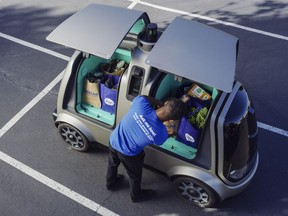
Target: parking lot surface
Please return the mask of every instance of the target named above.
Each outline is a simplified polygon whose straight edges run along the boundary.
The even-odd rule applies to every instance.
[[[0,129],[0,215],[21,215],[25,216],[40,215],[138,215],[255,215],[288,215],[288,189],[287,185],[288,171],[287,165],[288,137],[287,115],[288,103],[287,96],[288,64],[287,60],[288,52],[288,5],[287,1],[230,1],[226,0],[216,1],[161,1],[128,1],[124,0],[94,1],[57,1],[53,0],[46,2],[31,0],[24,1],[10,0],[0,0]],[[105,149],[93,149],[86,153],[76,152],[65,145],[54,126],[52,112],[56,105],[57,96],[62,73],[73,50],[44,40],[54,28],[75,12],[85,7],[91,3],[108,4],[147,12],[151,20],[163,29],[177,16],[199,21],[234,35],[240,40],[236,78],[243,83],[253,99],[259,124],[259,144],[260,164],[256,175],[251,185],[240,195],[225,201],[215,208],[207,209],[200,209],[184,202],[177,196],[166,177],[148,169],[144,169],[143,178],[143,186],[157,190],[157,197],[150,201],[135,204],[130,202],[128,179],[126,175],[123,190],[112,192],[105,190],[105,177],[108,155]],[[120,172],[125,174],[124,170],[121,166]]]

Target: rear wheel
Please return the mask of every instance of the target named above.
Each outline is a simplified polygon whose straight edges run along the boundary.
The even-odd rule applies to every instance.
[[[177,177],[173,182],[174,187],[178,195],[185,200],[193,204],[203,208],[213,207],[216,203],[220,201],[220,200],[217,194],[208,186],[204,183],[196,179],[188,177]]]
[[[66,143],[72,148],[78,151],[82,151],[80,152],[86,151],[89,147],[89,142],[85,135],[83,135],[83,133],[76,128],[66,123],[62,123],[58,126],[58,130],[61,136]]]

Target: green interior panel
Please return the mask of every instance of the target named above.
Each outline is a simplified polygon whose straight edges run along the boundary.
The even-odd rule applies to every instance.
[[[96,108],[87,104],[83,103],[82,104],[78,104],[76,108],[78,112],[94,119],[96,119],[103,122],[108,123],[106,124],[112,125],[114,124],[115,116],[115,115],[102,110],[103,109]]]
[[[189,159],[194,159],[197,153],[197,149],[194,148],[186,145],[176,140],[175,138],[171,137],[166,140],[166,141],[161,147],[167,150],[182,156],[183,157]]]
[[[155,95],[155,97],[156,99],[161,100],[171,97],[175,97],[176,92],[179,87],[184,84],[188,84],[190,83],[192,84],[193,82],[188,80],[185,78],[184,78],[180,81],[179,82],[175,76],[175,75],[167,73],[163,79],[162,80],[159,86]],[[218,94],[218,90],[209,86],[201,84],[197,84],[199,85],[206,90],[211,94],[213,101],[217,96]]]
[[[127,63],[130,63],[131,59],[131,52],[130,50],[122,49],[118,48],[120,49],[117,49],[115,53],[113,55],[111,59],[111,60],[114,59],[118,59],[123,60]]]
[[[155,96],[156,99],[161,100],[171,97],[175,97],[176,95],[177,90],[181,85],[186,84],[191,84],[194,82],[185,78],[181,79],[178,79],[175,75],[167,73],[160,83],[156,93]],[[160,147],[177,154],[185,158],[190,159],[194,159],[196,155],[197,151],[198,150],[194,148],[175,140],[175,138],[171,137]],[[199,85],[208,92],[212,95],[212,100],[214,101],[218,94],[218,90],[212,87],[205,85],[201,84],[197,84]]]
[[[100,64],[108,62],[114,59],[124,60],[126,63],[130,63],[131,57],[131,52],[128,50],[118,48],[113,55],[111,59],[107,60],[93,55],[91,55],[83,61],[78,71],[77,82],[77,101],[76,110],[80,113],[108,124],[113,126],[115,119],[115,115],[108,112],[102,110],[102,109],[91,106],[87,104],[82,103],[82,96],[84,85],[84,79],[87,74],[91,72],[95,72],[100,70]]]
[[[137,21],[132,28],[131,27],[130,33],[137,34],[141,32],[145,26],[145,23],[143,19],[141,19]]]
[[[160,84],[155,95],[155,98],[159,100],[162,100],[171,97],[175,97],[176,91],[181,85],[183,83],[174,80],[174,75],[170,74],[167,74],[163,79]],[[170,88],[167,88],[168,87]]]

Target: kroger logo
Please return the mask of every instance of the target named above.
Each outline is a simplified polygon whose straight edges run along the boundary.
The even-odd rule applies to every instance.
[[[187,141],[191,142],[195,142],[194,138],[192,136],[187,133],[185,133],[185,137]]]
[[[113,106],[114,105],[114,101],[109,98],[105,98],[104,100],[105,104],[110,105],[108,106]]]

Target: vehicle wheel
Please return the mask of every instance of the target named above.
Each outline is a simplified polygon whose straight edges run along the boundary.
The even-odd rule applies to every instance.
[[[77,129],[74,127],[70,125],[65,123],[61,123],[58,127],[58,130],[61,136],[66,143],[74,149],[81,152],[86,151],[89,147],[89,142],[83,133],[82,133]]]
[[[174,187],[178,195],[185,200],[193,204],[203,208],[206,208],[214,206],[220,200],[217,194],[208,186],[204,183],[196,179],[188,177],[177,177],[173,182]]]

